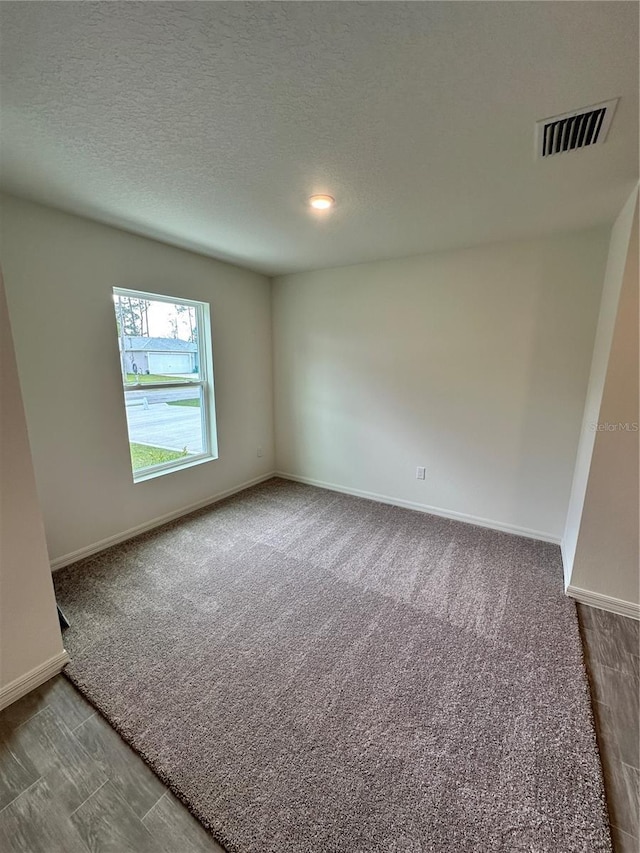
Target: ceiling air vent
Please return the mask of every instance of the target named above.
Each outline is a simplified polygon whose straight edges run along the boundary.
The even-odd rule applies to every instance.
[[[536,123],[536,149],[538,158],[545,158],[560,153],[588,147],[605,141],[618,99],[598,104],[565,114],[541,120]]]

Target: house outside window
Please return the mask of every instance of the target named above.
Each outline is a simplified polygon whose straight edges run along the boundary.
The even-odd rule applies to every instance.
[[[212,352],[209,307],[206,303],[114,287],[114,304],[133,478],[137,482],[217,458]]]

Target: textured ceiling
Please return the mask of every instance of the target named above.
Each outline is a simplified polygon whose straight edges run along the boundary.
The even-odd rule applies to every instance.
[[[621,2],[390,2],[119,3],[1,2],[0,6],[2,138],[2,185],[7,191],[270,273],[332,266],[577,228],[614,219],[638,175],[638,4]],[[622,97],[606,144],[539,162],[534,159],[534,121],[617,96]],[[338,205],[330,215],[312,215],[304,201],[314,191],[334,194]]]

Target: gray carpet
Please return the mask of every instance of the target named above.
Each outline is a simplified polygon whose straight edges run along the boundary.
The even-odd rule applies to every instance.
[[[558,547],[281,480],[274,480],[56,573],[57,596],[72,623],[64,642],[72,658],[67,674],[231,853],[513,853],[593,853],[611,850],[601,775],[574,604],[564,597]]]

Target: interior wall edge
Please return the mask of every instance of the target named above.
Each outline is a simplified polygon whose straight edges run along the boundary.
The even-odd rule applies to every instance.
[[[274,468],[278,468],[276,433],[277,427],[277,415],[275,401],[276,365],[275,328],[274,296],[275,288],[275,276],[266,276],[269,294],[269,320],[270,340],[271,344],[270,349],[271,391],[271,398],[272,460]]]
[[[607,262],[604,275],[603,286],[582,421],[575,461],[573,477],[563,536],[563,566],[566,591],[570,587],[580,526],[587,492],[589,476],[597,433],[590,428],[591,424],[598,421],[604,392],[608,364],[612,346],[626,261],[626,257],[630,241],[633,221],[633,211],[637,203],[640,184],[636,184],[620,212],[611,230]]]
[[[37,494],[32,455],[15,355],[13,327],[9,317],[3,277],[4,269],[0,269],[0,586],[0,700],[9,702],[24,679],[29,686],[32,674],[47,666],[47,662],[64,652],[50,571],[44,526]]]

